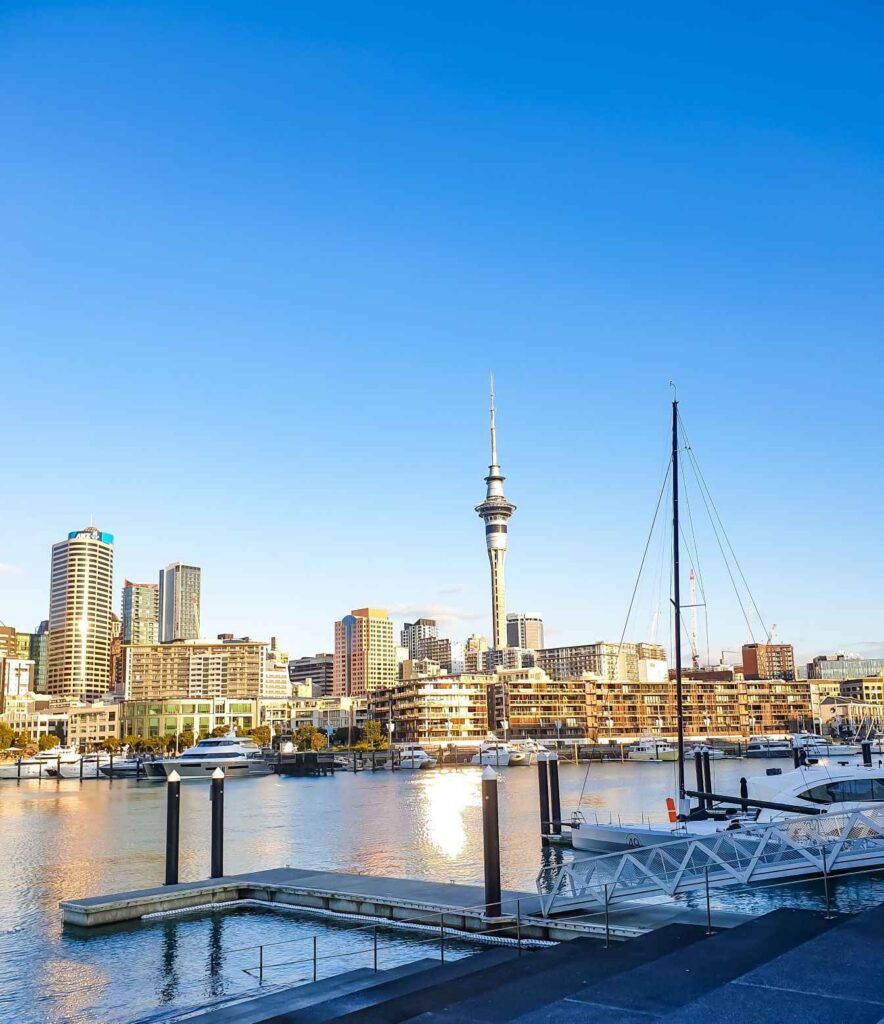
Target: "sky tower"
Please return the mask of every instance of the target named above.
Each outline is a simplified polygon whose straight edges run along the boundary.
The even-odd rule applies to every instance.
[[[517,507],[504,497],[503,485],[505,479],[501,473],[497,454],[493,374],[490,379],[490,408],[491,462],[488,475],[485,479],[487,491],[484,501],[476,507],[476,511],[485,523],[486,542],[491,572],[492,622],[493,644],[494,650],[507,647],[506,611],[504,566],[507,550],[507,522]]]

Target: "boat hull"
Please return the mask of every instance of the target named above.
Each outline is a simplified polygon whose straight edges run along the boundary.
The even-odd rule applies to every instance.
[[[272,773],[272,768],[267,762],[261,761],[226,762],[221,760],[205,758],[199,760],[192,764],[188,764],[173,760],[158,762],[164,777],[168,778],[172,771],[177,771],[182,781],[188,781],[200,779],[210,779],[215,769],[220,767],[224,772],[226,780],[237,778],[264,776]]]
[[[499,754],[495,752],[489,752],[487,753],[477,754],[472,757],[470,763],[476,766],[507,767],[511,762],[510,754],[506,752]]]
[[[653,752],[631,753],[627,752],[626,756],[626,760],[640,762],[669,762],[678,760],[678,756],[677,751],[659,751],[656,756]]]
[[[682,838],[692,838],[694,834],[681,830],[675,831],[665,826],[633,825],[605,825],[581,822],[578,827],[572,827],[572,845],[574,849],[598,855],[623,852],[670,842]]]

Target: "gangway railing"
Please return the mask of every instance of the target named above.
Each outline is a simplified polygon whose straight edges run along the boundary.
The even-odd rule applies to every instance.
[[[764,882],[884,866],[884,806],[832,814],[801,817],[721,831],[707,836],[681,839],[619,853],[576,859],[557,868],[541,870],[536,883],[545,915],[572,909],[663,895],[670,896],[703,888]]]

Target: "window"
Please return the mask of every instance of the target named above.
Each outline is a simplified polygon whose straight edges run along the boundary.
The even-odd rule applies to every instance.
[[[812,788],[799,795],[800,799],[822,804],[829,804],[839,802],[859,802],[884,801],[884,778],[862,778],[829,782]]]

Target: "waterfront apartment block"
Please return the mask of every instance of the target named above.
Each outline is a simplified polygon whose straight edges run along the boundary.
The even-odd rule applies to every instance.
[[[160,571],[158,591],[159,641],[166,643],[179,640],[191,640],[200,638],[201,568],[178,562],[169,564],[166,568]]]
[[[263,700],[259,702],[259,713],[260,723],[270,726],[272,736],[289,740],[301,726],[311,726],[327,734],[329,729],[342,732],[347,730],[352,721],[354,732],[363,726],[367,717],[367,702],[366,698],[294,697],[288,700]]]
[[[216,697],[207,699],[126,700],[121,706],[121,736],[166,737],[177,736],[183,732],[190,731],[196,736],[206,736],[220,726],[228,727],[235,726],[238,732],[244,732],[258,725],[258,701],[232,698]]]
[[[753,643],[742,645],[742,664],[743,674],[746,679],[777,679],[792,680],[796,678],[793,646],[789,644],[773,643]]]
[[[122,590],[121,617],[122,626],[121,635],[122,642],[126,644],[150,644],[157,643],[159,639],[159,585],[151,583],[136,583],[125,579]]]
[[[587,691],[588,683],[582,680],[552,680],[542,669],[536,668],[503,669],[495,673],[489,686],[489,728],[501,734],[506,720],[508,738],[562,739],[582,739],[589,735]]]
[[[126,700],[178,698],[259,698],[265,690],[267,642],[246,640],[223,641],[190,640],[171,643],[123,646],[123,683]]]
[[[482,674],[461,674],[455,675],[408,679],[383,692],[376,692],[369,696],[368,717],[383,724],[391,720],[396,726],[393,738],[395,743],[411,742],[437,745],[449,742],[461,742],[480,743],[488,735],[488,688],[492,677]]]
[[[367,607],[354,610],[335,624],[335,646],[333,676],[333,696],[365,696],[394,685],[399,677],[393,633],[393,623],[385,609]]]
[[[333,653],[318,653],[312,656],[304,656],[288,661],[288,674],[296,693],[300,693],[305,687],[309,686],[311,691],[309,696],[316,697],[331,697],[333,689],[334,657]]]
[[[563,680],[579,679],[588,674],[610,680],[639,681],[642,672],[641,662],[650,662],[665,665],[666,655],[663,646],[646,643],[614,643],[598,642],[592,644],[540,649],[536,651],[536,667],[541,668],[550,678]]]
[[[119,703],[97,701],[91,704],[70,705],[67,709],[67,743],[76,747],[90,747],[102,744],[111,739],[120,739],[121,707]]]
[[[807,675],[808,679],[825,680],[859,679],[877,676],[884,672],[884,658],[862,658],[839,652],[838,654],[816,656],[807,666]]]
[[[538,651],[544,648],[544,635],[543,620],[541,615],[518,612],[506,614],[507,646]]]
[[[436,620],[425,618],[420,618],[412,623],[405,623],[400,635],[401,646],[405,647],[408,652],[408,660],[415,660],[427,656],[423,652],[422,646],[425,641],[438,638],[438,628]]]
[[[51,566],[48,659],[46,684],[47,692],[54,696],[87,701],[101,697],[111,688],[110,665],[113,558],[113,536],[93,526],[69,533],[67,539],[53,545]]]

